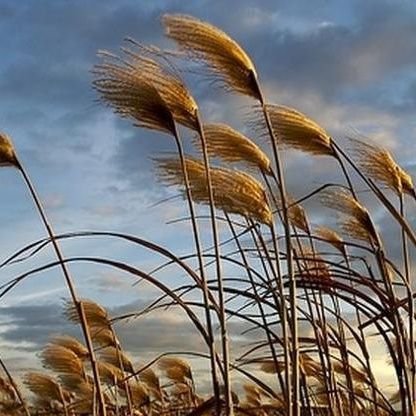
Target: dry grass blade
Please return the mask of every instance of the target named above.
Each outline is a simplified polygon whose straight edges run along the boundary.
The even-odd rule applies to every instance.
[[[215,156],[227,162],[236,163],[242,163],[247,166],[256,170],[260,169],[263,173],[269,173],[271,169],[271,163],[267,155],[251,140],[236,130],[225,124],[207,124],[203,127],[207,144],[207,148],[210,155]],[[195,146],[201,149],[201,143],[199,138],[195,137],[193,141]]]
[[[97,77],[94,85],[106,101],[113,100],[113,105],[117,105],[116,110],[122,114],[134,117],[139,120],[139,115],[147,117],[145,127],[155,128],[172,132],[172,116],[178,123],[195,130],[197,126],[196,114],[197,108],[196,103],[177,72],[173,70],[171,66],[166,64],[166,60],[162,63],[156,60],[162,56],[162,52],[155,47],[147,48],[130,39],[134,49],[123,48],[123,56],[120,57],[107,52],[102,52],[98,55],[103,59],[103,63],[95,66],[93,72]],[[135,110],[134,106],[139,105],[133,101],[139,99],[141,114],[131,114],[131,110]],[[159,111],[159,115],[151,114],[150,102]],[[142,91],[146,94],[140,98],[140,90],[144,84],[148,85]],[[133,87],[133,91],[127,91],[129,87]],[[155,89],[159,97],[154,96]],[[125,102],[124,92],[127,94]],[[144,117],[141,122],[145,121]]]
[[[321,201],[324,205],[337,211],[345,215],[347,218],[342,221],[341,227],[346,234],[354,238],[370,243],[377,243],[378,240],[376,231],[366,208],[361,205],[351,194],[344,190],[339,190],[335,191],[325,191],[321,193]]]
[[[7,134],[0,132],[0,167],[3,166],[17,166],[17,160],[14,147],[11,139]]]
[[[254,65],[246,53],[237,43],[221,30],[210,24],[188,15],[171,15],[167,14],[163,16],[163,23],[165,27],[167,36],[175,41],[179,46],[183,50],[187,53],[189,57],[197,61],[201,61],[205,63],[214,77],[219,80],[229,89],[255,98],[259,98],[259,92],[255,82],[256,73]]]
[[[268,203],[266,193],[262,185],[255,179],[249,175],[240,171],[231,170],[223,168],[210,168],[215,205],[219,208],[231,214],[238,214],[266,224],[272,224],[272,213]],[[186,167],[188,174],[192,196],[196,203],[209,204],[209,198],[204,165],[200,161],[190,158],[186,158]],[[183,187],[183,177],[181,167],[179,161],[175,158],[160,158],[155,160],[159,178],[163,182],[169,185],[178,185]]]
[[[328,155],[333,156],[334,154],[331,143],[331,138],[327,132],[318,124],[307,116],[296,110],[286,106],[272,105],[269,104],[265,106],[270,118],[271,124],[277,139],[281,145],[315,155]],[[253,126],[264,135],[268,135],[268,131],[264,123],[263,114],[259,112],[253,121]]]
[[[360,141],[356,139],[350,139],[352,146],[352,151],[357,159],[357,163],[364,173],[376,182],[380,183],[388,187],[398,194],[406,193],[416,198],[416,196],[411,176],[398,165],[389,151],[381,147]]]
[[[56,380],[46,374],[34,372],[29,373],[25,374],[23,381],[27,388],[36,395],[43,399],[47,398],[51,400],[56,400],[60,402],[63,400],[68,401],[70,398],[70,393],[62,390],[62,389]]]
[[[41,354],[42,362],[45,368],[48,368],[58,373],[63,374],[74,375],[82,378],[85,376],[84,367],[82,361],[74,352],[69,349],[59,345],[49,344],[44,349]]]
[[[84,359],[88,358],[89,354],[88,350],[80,341],[73,337],[66,335],[60,335],[52,338],[50,343],[64,347],[70,350],[76,354],[79,358]]]

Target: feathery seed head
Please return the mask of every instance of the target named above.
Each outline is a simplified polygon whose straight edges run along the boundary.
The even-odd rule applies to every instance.
[[[288,216],[291,223],[296,227],[307,233],[310,231],[309,225],[306,213],[304,209],[301,205],[296,203],[290,196],[287,200],[288,202]]]
[[[107,312],[102,306],[95,302],[88,300],[83,299],[81,302],[88,324],[92,328],[111,328],[110,319]],[[65,306],[65,310],[64,313],[67,318],[68,319],[73,322],[79,323],[79,313],[76,306],[70,301],[68,301]]]
[[[245,392],[245,401],[252,406],[260,406],[261,404],[262,399],[261,394],[261,390],[255,385],[247,383],[243,385],[243,388]]]
[[[104,383],[106,383],[110,385],[116,385],[121,382],[124,378],[124,373],[117,367],[107,362],[97,361],[100,377]]]
[[[273,374],[282,372],[285,368],[285,365],[283,361],[277,361],[277,363],[274,362],[276,361],[270,360],[265,360],[261,363],[260,370],[266,373]]]
[[[177,43],[181,49],[185,51],[190,58],[198,62],[203,62],[208,68],[213,77],[221,82],[228,89],[234,91],[259,99],[260,96],[256,80],[257,74],[253,63],[241,46],[220,29],[208,23],[191,16],[174,14],[165,14],[162,19],[166,31],[166,35]]]
[[[93,342],[101,347],[114,346],[117,344],[117,340],[116,340],[114,332],[109,328],[103,327],[93,327],[91,331],[91,337]]]
[[[85,373],[84,372],[84,367],[81,359],[71,350],[63,346],[59,345],[52,344],[48,344],[42,352],[41,354],[42,362],[45,367],[50,369],[58,373],[63,374],[73,375],[83,377]]]
[[[307,277],[312,277],[317,279],[326,280],[332,280],[331,272],[325,260],[309,247],[307,248],[302,248],[302,252],[303,262],[305,269],[305,273]]]
[[[187,381],[192,381],[192,373],[190,365],[182,359],[174,357],[162,357],[158,362],[159,367],[165,374],[168,378],[179,383],[187,384]]]
[[[315,155],[326,155],[333,156],[334,154],[331,143],[331,138],[327,132],[313,120],[300,112],[290,107],[267,104],[266,109],[273,129],[280,144],[288,148],[291,148]],[[253,126],[264,135],[268,134],[265,124],[263,115],[258,112],[253,121]]]
[[[156,47],[144,47],[133,40],[129,39],[134,49],[122,48],[123,53],[121,57],[105,52],[98,54],[103,60],[102,64],[96,65],[92,71],[96,78],[93,83],[94,87],[101,95],[102,100],[112,106],[116,112],[125,117],[134,118],[141,126],[174,134],[174,127],[173,120],[192,129],[196,129],[197,123],[196,115],[197,111],[197,104],[179,76],[166,62],[160,62],[161,53]]]
[[[147,387],[144,383],[140,382],[133,382],[135,383],[130,383],[129,386],[131,397],[133,404],[138,407],[143,406],[143,405],[148,403],[150,399],[149,394]]]
[[[96,65],[93,72],[96,78],[93,82],[93,86],[100,95],[101,100],[113,108],[115,112],[124,118],[132,118],[137,126],[161,131],[172,134],[174,133],[174,124],[172,115],[159,93],[153,85],[136,74],[130,69],[124,67],[117,62],[110,62],[110,55],[107,54],[102,57],[107,61],[100,65]]]
[[[203,127],[206,140],[208,152],[213,156],[217,157],[227,162],[236,163],[245,163],[249,168],[259,169],[265,173],[270,173],[271,167],[271,163],[267,155],[251,140],[239,132],[227,125],[223,124],[207,124]],[[200,137],[196,136],[193,141],[197,148],[201,149]]]
[[[60,335],[52,338],[51,343],[55,345],[59,345],[64,347],[70,350],[76,354],[79,358],[84,359],[88,357],[89,355],[88,349],[78,340],[77,339],[67,335]]]
[[[13,144],[11,138],[5,133],[0,132],[0,166],[17,166],[17,159]]]
[[[271,224],[273,220],[272,212],[268,204],[265,190],[259,182],[249,175],[243,172],[231,170],[223,168],[210,168],[215,205],[226,212],[233,214],[237,214],[254,219],[265,224]],[[204,164],[196,159],[186,158],[186,167],[189,179],[192,196],[195,202],[206,204],[209,203],[209,197]],[[160,158],[155,160],[159,178],[163,182],[169,185],[178,185],[183,187],[184,183],[183,175],[180,163],[177,158]]]
[[[406,193],[414,197],[415,197],[415,193],[413,183],[411,176],[398,165],[389,151],[381,147],[371,144],[363,142],[357,139],[350,138],[350,142],[352,143],[352,152],[356,158],[359,166],[371,179],[388,187],[398,194]]]
[[[321,227],[317,228],[316,231],[317,236],[318,236],[334,247],[342,253],[345,253],[345,248],[343,240],[341,236],[333,230],[329,228],[321,226]]]
[[[378,239],[376,231],[367,209],[360,204],[351,194],[344,190],[339,190],[335,191],[325,191],[321,193],[321,201],[324,205],[337,211],[346,216],[346,219],[342,222],[341,227],[346,234],[354,238],[370,243],[377,243]]]
[[[149,391],[156,399],[160,400],[162,397],[162,391],[159,378],[153,370],[154,369],[150,368],[150,367],[140,372],[139,375],[140,381],[144,383]]]
[[[108,346],[100,351],[100,356],[105,362],[117,367],[126,372],[133,373],[134,371],[132,363],[128,356],[124,352],[117,348],[113,346]]]
[[[50,400],[56,400],[61,403],[63,398],[67,400],[70,398],[69,392],[63,391],[59,385],[58,382],[48,375],[41,373],[35,372],[31,372],[25,374],[23,381],[27,388],[36,395],[43,399],[47,398]]]

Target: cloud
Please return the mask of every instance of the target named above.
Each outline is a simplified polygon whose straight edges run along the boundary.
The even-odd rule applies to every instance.
[[[270,101],[291,105],[311,115],[338,139],[356,128],[392,150],[415,174],[414,151],[416,92],[414,61],[416,54],[416,6],[410,1],[369,0],[365,1],[268,1],[242,0],[232,13],[224,13],[224,2],[219,0],[186,2],[163,0],[155,2],[109,1],[72,2],[46,1],[40,6],[35,2],[14,2],[5,0],[0,5],[0,48],[3,52],[0,68],[0,129],[10,133],[23,160],[39,189],[58,231],[84,228],[121,230],[166,244],[176,252],[190,252],[192,241],[183,225],[164,226],[166,220],[187,215],[185,205],[177,199],[154,206],[157,202],[175,194],[157,185],[150,157],[161,151],[174,151],[174,143],[169,137],[132,127],[130,121],[120,120],[96,102],[89,71],[96,60],[96,50],[105,48],[117,52],[127,34],[145,43],[173,46],[162,37],[159,16],[164,11],[191,13],[222,27],[243,45],[255,62]],[[80,335],[79,330],[61,317],[61,305],[54,303],[61,290],[55,284],[29,282],[25,292],[10,299],[20,305],[5,304],[0,312],[8,321],[1,324],[1,338],[12,367],[36,365],[35,353],[46,343],[50,334],[60,332]],[[203,343],[193,328],[177,310],[170,309],[117,326],[122,341],[134,357],[144,360],[167,350],[204,349]],[[33,208],[15,171],[1,170],[2,199],[0,252],[5,256],[15,249],[46,234],[37,222]],[[77,273],[83,292],[105,299],[112,307],[113,314],[144,307],[156,293],[151,289],[139,286],[132,289],[130,280],[121,278],[117,273],[105,272],[79,267]],[[244,115],[253,105],[251,100],[225,94],[192,74],[185,73],[184,77],[200,103],[204,120],[228,121],[237,128],[244,128]],[[330,158],[313,159],[296,152],[283,152],[289,192],[298,198],[328,180],[342,180]],[[133,248],[97,240],[77,242],[65,245],[66,252],[98,253],[140,263],[140,267],[149,268],[151,261]],[[387,219],[373,200],[365,197],[385,235],[389,256],[399,259],[400,241],[396,225]],[[313,200],[305,204],[312,222],[335,222],[335,218]],[[247,326],[237,323],[231,329],[239,347],[251,338],[239,336]],[[181,130],[188,153],[190,131]],[[169,284],[176,285],[181,279],[173,272]],[[1,274],[2,282],[12,276],[9,269]],[[123,305],[133,298],[139,299],[133,304]],[[414,210],[410,209],[410,219],[414,222]],[[376,370],[384,377],[384,368]],[[43,262],[44,256],[32,260]]]

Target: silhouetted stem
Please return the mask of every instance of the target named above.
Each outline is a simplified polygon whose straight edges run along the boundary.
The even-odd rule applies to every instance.
[[[209,203],[209,207],[211,218],[211,223],[214,251],[216,259],[216,274],[218,285],[219,319],[221,330],[221,337],[224,377],[225,403],[225,410],[226,416],[231,416],[234,414],[233,409],[233,404],[230,379],[230,367],[229,346],[228,333],[226,323],[225,301],[221,266],[219,243],[219,239],[216,221],[214,196],[211,179],[209,159],[206,141],[202,123],[198,111],[196,112],[198,131],[200,137],[204,163],[205,167]]]
[[[16,394],[16,395],[20,402],[23,407],[26,416],[30,416],[30,413],[27,405],[26,402],[23,397],[20,390],[14,380],[14,379],[8,369],[3,360],[0,357],[0,365],[5,373],[7,378],[12,386]]]
[[[296,282],[294,276],[292,247],[290,235],[290,228],[289,223],[286,190],[283,171],[278,150],[277,139],[275,136],[269,115],[266,108],[266,103],[259,83],[257,77],[253,74],[259,94],[259,98],[266,124],[270,137],[276,168],[279,191],[282,205],[283,223],[285,237],[285,241],[287,257],[287,267],[289,282],[289,295],[292,342],[292,389],[288,391],[288,416],[300,416],[300,372],[298,335]]]
[[[263,306],[262,301],[258,292],[256,283],[246,256],[240,242],[237,234],[229,218],[229,215],[225,213],[225,215],[228,220],[229,227],[241,256],[242,261],[247,271],[247,275],[250,281],[253,292],[256,298],[256,303],[258,307],[264,327],[268,326],[267,320]],[[277,358],[276,351],[274,347],[274,343],[272,339],[269,331],[265,331],[271,352],[272,358],[277,369],[278,367],[278,363]],[[277,373],[277,378],[280,385],[282,391],[285,391],[285,386],[281,377],[280,373]]]
[[[174,135],[183,175],[187,202],[190,215],[198,263],[202,284],[203,299],[205,307],[205,315],[208,335],[210,339],[209,347],[211,374],[214,395],[217,399],[217,413],[220,413],[220,395],[215,358],[216,354],[215,349],[215,342],[210,309],[209,294],[209,289],[208,289],[204,263],[202,255],[202,249],[192,196],[189,180],[182,143],[177,130],[176,125],[174,125]]]
[[[87,320],[83,306],[77,295],[74,284],[70,275],[69,271],[64,262],[64,259],[52,228],[46,216],[46,213],[31,181],[27,173],[19,161],[17,161],[17,166],[21,173],[37,209],[43,224],[51,241],[62,271],[73,302],[79,317],[81,326],[90,358],[96,392],[98,396],[99,416],[106,416],[106,408],[104,398],[101,387],[99,372],[89,329]]]
[[[414,338],[414,305],[412,283],[410,280],[410,267],[409,254],[406,234],[402,228],[401,232],[402,242],[402,249],[404,269],[405,278],[407,282],[407,294],[409,305],[409,309],[408,313],[409,319],[409,352],[411,383],[410,381],[411,389],[411,393],[409,396],[409,402],[410,406],[409,410],[413,415],[414,411],[416,390],[416,381],[415,354],[414,347],[415,349]],[[399,196],[400,209],[400,213],[403,218],[405,217],[404,195],[401,192]]]

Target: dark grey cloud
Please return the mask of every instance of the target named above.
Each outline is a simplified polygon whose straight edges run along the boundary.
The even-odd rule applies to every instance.
[[[31,352],[39,352],[42,347],[46,344],[50,336],[59,333],[65,333],[73,335],[78,334],[73,324],[69,323],[63,315],[63,310],[62,305],[56,304],[44,304],[41,305],[4,306],[0,308],[0,315],[2,322],[0,325],[2,328],[2,340],[11,343],[20,343],[29,342],[28,346],[23,347],[24,350]]]
[[[165,311],[159,310],[138,318],[133,318],[117,322],[114,327],[122,345],[132,358],[133,362],[143,362],[154,358],[163,353],[170,352],[207,352],[207,347],[199,333],[180,308],[171,308]],[[25,366],[39,366],[36,356],[53,336],[59,334],[68,334],[82,340],[82,335],[78,326],[67,321],[63,315],[63,305],[54,303],[46,304],[2,307],[0,311],[0,317],[3,322],[0,326],[2,334],[0,339],[3,345],[15,345],[13,356],[21,356]],[[230,321],[229,329],[233,343],[234,354],[240,353],[242,348],[250,344],[254,331],[245,336],[240,335],[250,327],[242,321]],[[150,303],[149,299],[140,299],[133,302],[108,309],[110,316],[114,318],[127,313],[139,312]],[[16,359],[12,358],[13,369],[21,370],[22,366]]]

